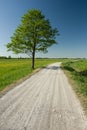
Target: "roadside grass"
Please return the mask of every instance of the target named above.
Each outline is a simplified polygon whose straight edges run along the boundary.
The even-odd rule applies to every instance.
[[[20,79],[27,76],[28,75],[32,74],[36,69],[45,67],[46,66],[49,64],[56,62],[58,62],[58,59],[36,59],[35,62],[35,70],[33,71],[31,67],[31,59],[0,59],[0,91],[4,90],[7,86],[8,88],[10,84],[14,83]]]
[[[69,80],[71,83],[78,96],[80,99],[86,113],[87,115],[87,60],[85,59],[80,59],[82,60],[77,60],[75,61],[71,60],[66,62],[62,64],[62,66],[65,71],[65,72],[69,78]]]

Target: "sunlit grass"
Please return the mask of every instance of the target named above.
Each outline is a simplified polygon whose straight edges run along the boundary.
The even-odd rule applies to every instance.
[[[0,59],[0,91],[2,91],[7,86],[12,83],[32,73],[33,71],[31,67],[31,59]],[[35,62],[35,69],[40,68],[52,63],[57,62],[58,62],[58,59],[36,59]]]
[[[84,59],[75,61],[70,60],[72,61],[68,61],[64,63],[63,64],[63,68],[67,71],[65,71],[70,80],[70,82],[71,82],[73,87],[77,94],[80,99],[86,113],[87,115],[87,60],[86,59],[82,60]]]
[[[67,62],[63,64],[63,67],[71,73],[73,79],[75,80],[78,85],[78,87],[76,88],[78,92],[84,94],[82,95],[87,96],[87,60],[80,60],[76,61],[73,61],[75,62],[71,61]]]
[[[75,68],[75,70],[79,71],[79,72],[87,70],[87,60],[79,60],[75,62],[73,62],[71,66],[74,68]]]

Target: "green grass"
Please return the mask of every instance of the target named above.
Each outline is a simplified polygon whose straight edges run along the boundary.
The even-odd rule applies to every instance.
[[[71,74],[73,79],[75,80],[78,85],[78,87],[76,88],[78,92],[84,95],[85,96],[87,96],[87,60],[79,60],[75,61],[70,61],[63,64],[64,69],[68,70]]]
[[[75,70],[79,72],[86,71],[87,69],[87,60],[77,60],[76,62],[72,62],[71,67],[75,69]]]
[[[64,63],[63,63],[62,67],[63,65],[63,67],[66,71],[67,76],[69,77],[70,81],[73,85],[73,87],[77,94],[81,100],[81,102],[83,106],[86,113],[87,115],[87,60],[81,59],[83,60],[77,60],[75,61],[71,60]]]
[[[9,85],[26,76],[32,73],[33,71],[31,68],[31,59],[0,59],[0,91],[1,91],[7,87]],[[57,62],[58,62],[58,59],[36,59],[35,64],[35,69],[40,68],[52,63]]]

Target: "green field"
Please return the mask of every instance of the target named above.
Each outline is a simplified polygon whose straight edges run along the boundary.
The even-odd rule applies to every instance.
[[[73,85],[74,90],[75,90],[82,102],[82,106],[83,105],[87,115],[87,60],[86,59],[82,59],[80,60],[70,60],[64,63],[63,64],[63,69],[65,70],[67,71],[65,71],[70,80],[70,81]]]
[[[31,59],[0,59],[0,91],[1,91],[7,87],[9,85],[22,78],[34,72],[33,71],[31,68]],[[58,62],[58,59],[36,59],[35,64],[35,69],[43,67],[51,63]]]

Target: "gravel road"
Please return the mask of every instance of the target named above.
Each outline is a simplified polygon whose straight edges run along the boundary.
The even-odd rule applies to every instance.
[[[79,101],[76,96],[69,83],[68,82],[67,78],[63,72],[60,67],[60,63],[55,63],[43,69],[37,73],[32,76],[21,84],[16,87],[8,92],[8,93],[1,98],[0,99],[0,130],[87,130],[87,119],[85,116]]]

